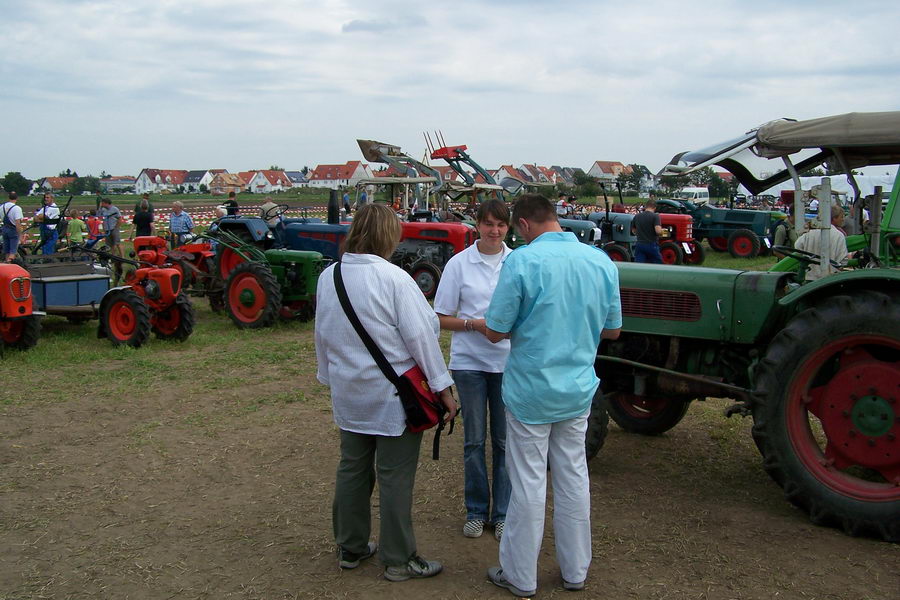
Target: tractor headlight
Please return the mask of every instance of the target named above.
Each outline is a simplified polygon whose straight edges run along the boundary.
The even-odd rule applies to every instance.
[[[274,239],[274,236],[272,232],[271,231],[267,231],[265,237],[268,239]]]
[[[147,280],[145,286],[145,291],[146,295],[149,299],[156,300],[161,297],[161,290],[160,286],[157,281],[151,280]]]

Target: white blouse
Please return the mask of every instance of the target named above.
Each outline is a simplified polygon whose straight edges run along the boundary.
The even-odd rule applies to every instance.
[[[361,323],[399,375],[418,364],[423,371],[431,388],[437,392],[453,384],[438,343],[439,321],[416,284],[405,271],[376,255],[344,253],[342,259],[342,275],[349,299]],[[317,380],[330,387],[335,422],[342,430],[373,435],[400,436],[405,428],[405,415],[395,388],[379,369],[342,309],[335,290],[333,265],[323,271],[318,281],[315,338],[318,367]]]

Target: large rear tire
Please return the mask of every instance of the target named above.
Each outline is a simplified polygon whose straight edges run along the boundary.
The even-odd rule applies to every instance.
[[[151,328],[151,320],[149,310],[141,298],[132,289],[119,289],[111,291],[109,300],[104,299],[100,325],[103,329],[106,337],[116,346],[125,345],[137,348],[148,341]]]
[[[661,397],[654,397],[640,396],[626,392],[617,391],[608,393],[607,405],[611,418],[626,432],[647,435],[659,435],[674,427],[683,419],[689,407],[690,401]]]
[[[710,237],[707,241],[711,249],[717,252],[724,252],[728,250],[728,239],[724,237]]]
[[[727,245],[729,253],[735,258],[754,258],[759,254],[760,248],[760,239],[755,233],[747,229],[738,229],[730,234]]]
[[[831,297],[794,317],[773,339],[757,369],[753,411],[753,437],[762,454],[764,468],[783,489],[788,500],[808,513],[813,523],[840,526],[850,535],[874,535],[888,541],[900,542],[900,405],[896,402],[900,370],[900,301],[885,294],[871,291]]]
[[[0,342],[5,346],[19,350],[27,350],[36,346],[40,335],[41,325],[39,316],[35,315],[15,320],[0,320]]]
[[[174,305],[156,315],[153,319],[153,325],[152,329],[158,339],[184,341],[191,335],[195,324],[195,315],[192,303],[185,293],[181,292],[177,297]]]
[[[604,444],[608,433],[608,428],[609,416],[605,398],[599,386],[592,400],[591,407],[585,439],[586,460],[591,460],[597,455]]]
[[[240,328],[256,329],[271,326],[278,316],[282,302],[281,290],[277,280],[268,265],[252,262],[241,262],[234,268],[225,285],[225,305],[226,311],[234,324]]]
[[[611,243],[606,245],[602,248],[613,262],[631,262],[633,259],[631,252],[624,246],[619,244]]]

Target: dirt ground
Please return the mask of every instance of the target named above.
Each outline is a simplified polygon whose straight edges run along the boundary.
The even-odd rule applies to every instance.
[[[433,462],[424,444],[417,480],[414,522],[421,554],[444,563],[445,571],[435,579],[397,583],[385,582],[376,559],[345,573],[337,568],[331,533],[330,504],[339,444],[325,389],[313,380],[314,369],[292,370],[277,362],[253,365],[253,377],[219,385],[205,369],[190,368],[203,349],[185,347],[172,362],[173,375],[152,389],[132,390],[128,384],[129,360],[107,362],[103,381],[124,381],[91,394],[50,394],[45,387],[64,382],[35,380],[6,371],[0,406],[0,599],[164,599],[411,598],[511,598],[485,580],[485,568],[497,563],[497,543],[490,534],[471,541],[460,534],[464,518],[461,428],[444,442],[442,460]],[[551,531],[547,533],[539,565],[539,597],[630,599],[853,599],[894,600],[900,597],[900,553],[897,546],[815,526],[783,499],[782,492],[765,474],[749,435],[750,422],[723,419],[724,404],[712,401],[693,407],[682,425],[656,439],[629,435],[613,425],[605,447],[590,465],[594,559],[586,591],[579,596],[561,590]],[[302,348],[295,360],[310,361],[309,329],[276,333],[273,343]],[[30,389],[12,400],[11,388]]]

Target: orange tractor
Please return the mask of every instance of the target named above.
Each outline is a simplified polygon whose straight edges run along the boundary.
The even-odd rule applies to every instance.
[[[16,264],[0,264],[0,351],[5,347],[26,350],[36,345],[40,334],[40,313],[33,310],[31,278],[27,270]]]

